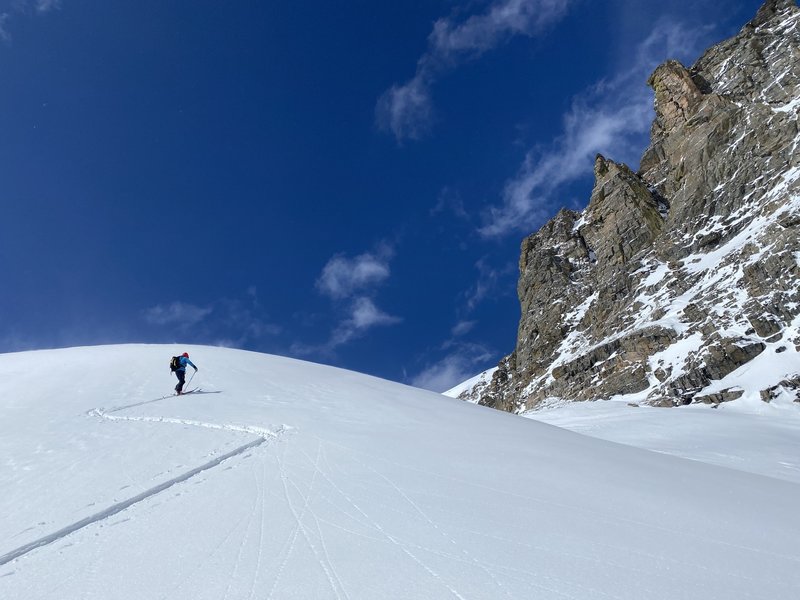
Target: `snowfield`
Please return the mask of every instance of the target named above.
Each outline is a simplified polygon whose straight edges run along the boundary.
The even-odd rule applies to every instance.
[[[708,463],[791,481],[800,484],[800,405],[788,403],[739,400],[713,407],[701,404],[670,408],[634,407],[623,401],[608,401],[568,403],[526,413],[526,417],[590,436]]]
[[[792,599],[800,596],[800,478],[762,475],[618,444],[368,376],[284,358],[221,348],[130,345],[0,354],[0,598],[6,600],[393,599],[649,599]],[[175,381],[168,371],[169,356],[187,350],[200,370],[191,385],[203,391],[180,397],[169,395]],[[751,451],[761,440],[742,440]]]

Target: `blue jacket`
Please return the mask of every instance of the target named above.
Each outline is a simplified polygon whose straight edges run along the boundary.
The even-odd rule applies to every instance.
[[[198,368],[186,357],[181,356],[179,359],[180,365],[178,369],[175,370],[179,371],[183,371],[185,372],[187,364],[191,366],[196,369]]]

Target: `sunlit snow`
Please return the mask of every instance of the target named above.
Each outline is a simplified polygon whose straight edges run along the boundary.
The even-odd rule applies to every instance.
[[[4,600],[285,599],[666,599],[796,598],[800,589],[800,484],[790,478],[769,477],[604,441],[428,392],[350,372],[272,356],[217,348],[132,345],[84,348],[0,355],[0,597]],[[175,381],[166,368],[170,355],[187,349],[200,370],[191,385],[203,392],[179,397],[169,395]],[[704,439],[703,427],[683,434],[684,439]],[[755,435],[742,443],[753,448],[762,439]]]

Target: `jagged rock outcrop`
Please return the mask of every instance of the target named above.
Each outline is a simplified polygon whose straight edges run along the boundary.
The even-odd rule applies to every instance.
[[[730,375],[763,353],[789,352],[797,355],[800,373],[800,25],[800,13],[795,0],[769,0],[738,35],[711,48],[689,69],[674,60],[659,66],[648,81],[655,94],[655,121],[638,172],[599,155],[595,164],[595,184],[589,204],[581,214],[566,209],[522,243],[518,292],[522,310],[515,351],[501,362],[489,385],[481,390],[479,402],[508,411],[523,411],[551,398],[583,400],[624,395],[654,404],[717,403],[742,396],[738,386],[719,389]],[[775,381],[766,381],[760,396],[766,401],[783,392],[800,395],[800,374],[783,374]]]

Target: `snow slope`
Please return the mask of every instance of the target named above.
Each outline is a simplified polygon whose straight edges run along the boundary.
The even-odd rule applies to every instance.
[[[200,371],[195,380],[205,392],[181,397],[166,396],[173,384],[166,367],[169,357],[184,348],[136,345],[83,348],[2,355],[0,359],[0,593],[2,599],[356,599],[731,599],[800,597],[800,484],[615,444],[372,377],[273,356],[209,347],[187,348]]]
[[[478,392],[466,398],[466,401],[477,403],[479,396],[479,392],[488,385],[491,381],[493,374],[497,371],[497,367],[493,367],[465,381],[446,391],[442,392],[447,397],[458,398],[463,392]]]
[[[800,483],[800,405],[774,401],[768,404],[760,400],[753,402],[742,399],[714,407],[707,405],[691,405],[666,409],[643,406],[631,406],[627,402],[614,400],[593,402],[565,403],[548,408],[525,413],[526,417],[590,436],[695,460]]]

